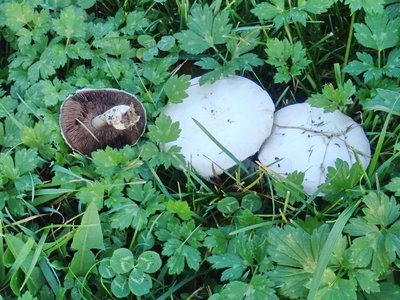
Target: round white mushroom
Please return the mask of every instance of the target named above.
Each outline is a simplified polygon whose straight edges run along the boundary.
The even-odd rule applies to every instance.
[[[237,163],[222,149],[196,124],[194,120],[198,121],[212,136],[238,160],[242,161],[257,152],[265,140],[270,134],[272,128],[275,106],[268,93],[255,83],[248,79],[238,76],[233,76],[221,79],[212,84],[199,85],[199,78],[195,78],[190,81],[190,86],[187,91],[188,96],[180,104],[168,104],[163,113],[171,117],[172,121],[178,121],[181,131],[179,138],[175,141],[165,145],[167,149],[174,145],[181,147],[181,152],[187,161],[203,178],[208,179],[232,167]]]
[[[259,161],[264,165],[270,166],[271,170],[284,176],[295,171],[304,172],[305,174],[303,185],[305,193],[312,194],[317,190],[319,185],[326,181],[328,166],[334,166],[337,159],[345,160],[350,166],[356,162],[355,151],[364,169],[368,167],[371,155],[370,144],[361,126],[348,116],[337,110],[331,113],[326,113],[320,108],[311,107],[308,103],[288,105],[275,113],[274,124],[271,135],[262,146],[259,152]]]

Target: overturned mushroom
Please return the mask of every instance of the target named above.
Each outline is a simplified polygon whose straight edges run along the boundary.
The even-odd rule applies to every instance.
[[[275,113],[274,124],[271,135],[260,149],[258,158],[262,164],[269,165],[272,170],[284,176],[295,171],[305,172],[303,185],[305,191],[309,194],[315,193],[319,185],[325,182],[328,166],[335,166],[336,159],[341,159],[351,165],[356,162],[356,152],[364,169],[368,167],[371,155],[370,144],[361,126],[349,117],[337,110],[331,113],[326,113],[320,108],[311,107],[308,103],[288,105]]]
[[[181,147],[181,152],[189,164],[204,178],[208,179],[234,166],[236,162],[204,132],[196,122],[200,123],[215,139],[237,159],[241,161],[256,153],[271,131],[273,120],[274,105],[268,93],[255,83],[243,77],[235,76],[221,79],[212,84],[199,85],[199,78],[192,79],[190,87],[187,91],[188,97],[178,104],[168,104],[163,113],[171,117],[174,122],[179,121],[181,132],[179,137],[176,141],[166,144],[167,149],[174,145]]]
[[[146,126],[146,112],[142,104],[132,95],[126,92],[114,89],[83,89],[68,97],[62,105],[60,115],[60,123],[62,134],[67,144],[74,150],[86,155],[90,155],[94,151],[98,149],[102,149],[108,146],[119,148],[127,144],[134,145],[142,135]]]

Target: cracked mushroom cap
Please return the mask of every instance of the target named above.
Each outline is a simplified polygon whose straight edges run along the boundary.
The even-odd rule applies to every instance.
[[[269,166],[275,172],[285,176],[295,171],[304,172],[305,176],[303,184],[305,193],[312,194],[316,191],[319,185],[325,182],[329,165],[334,167],[337,159],[345,160],[350,166],[356,162],[355,152],[356,152],[364,169],[368,167],[371,155],[370,144],[361,126],[348,116],[337,110],[331,113],[326,113],[320,108],[311,107],[308,103],[290,105],[279,110],[275,113],[274,124],[271,135],[260,149],[258,158],[261,163]]]
[[[163,113],[171,117],[173,122],[179,121],[181,132],[177,140],[166,144],[167,149],[174,145],[181,147],[181,152],[184,156],[187,163],[191,165],[203,178],[208,179],[236,165],[235,161],[230,158],[193,120],[197,120],[211,135],[240,161],[244,160],[257,152],[262,144],[271,132],[275,107],[268,93],[255,83],[246,78],[238,76],[226,77],[211,84],[199,85],[199,78],[195,78],[190,81],[190,86],[187,91],[188,96],[179,104],[168,104]]]
[[[98,149],[104,149],[107,145],[116,148],[120,148],[127,144],[135,145],[145,130],[147,120],[146,117],[146,112],[143,105],[132,95],[126,92],[114,89],[83,89],[68,97],[61,107],[60,116],[60,125],[62,134],[69,147],[76,151],[89,156],[94,151]],[[117,129],[112,126],[106,126],[102,128],[95,127],[92,122],[94,118],[119,105],[133,108],[137,121],[134,125],[122,130]]]

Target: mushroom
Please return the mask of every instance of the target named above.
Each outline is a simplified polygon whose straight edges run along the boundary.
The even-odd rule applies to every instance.
[[[105,148],[107,145],[112,147],[119,148],[127,144],[135,145],[145,130],[147,120],[144,106],[132,95],[124,91],[113,89],[83,89],[68,97],[61,107],[60,116],[60,125],[62,134],[66,142],[72,149],[85,155],[89,155],[95,150]]]
[[[300,171],[305,173],[303,185],[305,193],[312,194],[317,191],[319,185],[326,181],[328,166],[334,166],[337,159],[341,159],[351,165],[356,162],[356,152],[364,170],[368,167],[371,155],[370,144],[361,126],[348,116],[337,110],[331,113],[325,113],[322,108],[311,107],[308,103],[290,105],[279,110],[275,113],[274,124],[271,135],[262,146],[259,152],[258,159],[264,165],[270,166],[272,171],[285,176],[295,171]]]
[[[163,113],[171,118],[174,122],[179,121],[181,132],[178,139],[165,145],[167,150],[174,145],[179,146],[185,159],[203,178],[208,179],[234,166],[236,162],[223,149],[227,149],[237,160],[242,161],[256,153],[271,131],[273,122],[274,105],[268,93],[255,83],[239,75],[220,79],[211,84],[199,85],[199,77],[191,80],[187,92],[188,96],[180,103],[167,105]],[[219,147],[210,137],[210,133],[223,147]],[[200,128],[196,121],[204,127],[209,134]]]

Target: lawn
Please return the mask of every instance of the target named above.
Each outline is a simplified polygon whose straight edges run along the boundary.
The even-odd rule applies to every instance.
[[[366,299],[400,299],[400,140],[400,0],[272,0],[268,1],[102,0],[2,0],[0,9],[0,299],[246,299]],[[237,165],[207,179],[185,161],[184,150],[174,144],[182,132],[181,124],[165,113],[165,108],[186,101],[193,78],[198,77],[201,88],[212,85],[234,75],[246,78],[269,93],[277,111],[294,104],[307,103],[322,112],[343,114],[360,124],[370,144],[369,164],[352,148],[353,164],[340,159],[325,168],[326,180],[310,191],[307,186],[307,168],[283,174],[274,171],[274,164],[261,163],[257,151],[242,162],[203,124],[194,120],[204,135]],[[60,129],[60,111],[65,100],[79,90],[88,89],[118,89],[133,95],[143,104],[146,114],[133,118],[143,125],[144,133],[136,144],[102,147],[85,155],[70,148]],[[253,128],[246,135],[256,135],[260,129]],[[300,152],[294,161],[305,158]]]

